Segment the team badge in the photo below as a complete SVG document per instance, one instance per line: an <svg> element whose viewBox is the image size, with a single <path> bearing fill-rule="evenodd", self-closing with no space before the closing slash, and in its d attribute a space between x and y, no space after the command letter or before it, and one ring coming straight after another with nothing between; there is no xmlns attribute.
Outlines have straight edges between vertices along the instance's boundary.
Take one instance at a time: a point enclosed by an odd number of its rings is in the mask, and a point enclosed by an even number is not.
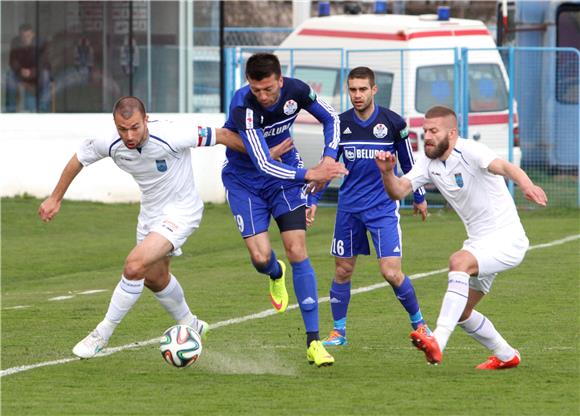
<svg viewBox="0 0 580 416"><path fill-rule="evenodd" d="M373 129L373 133L375 137L379 138L383 138L387 135L388 131L388 129L384 124L380 123L376 125L375 125Z"/></svg>
<svg viewBox="0 0 580 416"><path fill-rule="evenodd" d="M356 148L353 146L347 146L349 147L344 147L344 155L346 159L350 161L354 161L356 157Z"/></svg>
<svg viewBox="0 0 580 416"><path fill-rule="evenodd" d="M286 115L291 115L295 113L297 109L297 103L293 100L288 100L284 105L283 110Z"/></svg>
<svg viewBox="0 0 580 416"><path fill-rule="evenodd" d="M165 160L156 160L156 166L158 171L163 172L167 171L167 164Z"/></svg>
<svg viewBox="0 0 580 416"><path fill-rule="evenodd" d="M456 173L455 176L455 180L458 187L461 188L465 185L464 184L463 178L461 173Z"/></svg>

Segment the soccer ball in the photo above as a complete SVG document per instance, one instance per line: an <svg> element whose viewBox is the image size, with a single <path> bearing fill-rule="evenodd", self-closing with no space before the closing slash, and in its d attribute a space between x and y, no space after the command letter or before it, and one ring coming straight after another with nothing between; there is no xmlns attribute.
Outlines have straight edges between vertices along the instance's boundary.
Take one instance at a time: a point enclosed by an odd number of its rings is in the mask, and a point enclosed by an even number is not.
<svg viewBox="0 0 580 416"><path fill-rule="evenodd" d="M191 327L184 325L175 325L166 330L160 340L160 350L163 357L166 362L171 365L180 368L184 368L189 366L196 362L202 351L202 342L198 333Z"/></svg>

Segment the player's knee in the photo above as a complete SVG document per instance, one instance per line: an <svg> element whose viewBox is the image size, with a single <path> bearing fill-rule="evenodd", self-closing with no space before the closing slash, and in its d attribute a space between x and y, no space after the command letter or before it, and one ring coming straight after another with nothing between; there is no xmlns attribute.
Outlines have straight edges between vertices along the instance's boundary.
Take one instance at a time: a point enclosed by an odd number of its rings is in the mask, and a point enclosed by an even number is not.
<svg viewBox="0 0 580 416"><path fill-rule="evenodd" d="M470 317L473 310L473 307L467 305L462 313L460 317L459 322L462 322L466 320Z"/></svg>
<svg viewBox="0 0 580 416"><path fill-rule="evenodd" d="M256 270L260 273L264 273L267 268L270 261L270 255L265 255L261 253L252 253L251 256L251 261Z"/></svg>
<svg viewBox="0 0 580 416"><path fill-rule="evenodd" d="M145 272L145 268L143 263L137 259L128 258L125 263L125 268L124 266L123 274L127 279L132 280L136 280L144 278Z"/></svg>
<svg viewBox="0 0 580 416"><path fill-rule="evenodd" d="M390 284L396 287L398 287L403 283L404 277L403 273L397 268L387 268L382 270L382 274L384 279Z"/></svg>
<svg viewBox="0 0 580 416"><path fill-rule="evenodd" d="M459 253L454 253L449 259L449 271L455 271L468 272L468 263L463 255Z"/></svg>
<svg viewBox="0 0 580 416"><path fill-rule="evenodd" d="M340 284L349 282L351 279L353 272L354 268L353 266L349 264L344 264L346 265L338 265L336 266L335 275L335 280Z"/></svg>
<svg viewBox="0 0 580 416"><path fill-rule="evenodd" d="M305 245L300 242L295 242L290 244L285 247L286 255L288 259L291 263L298 263L304 261L307 257Z"/></svg>

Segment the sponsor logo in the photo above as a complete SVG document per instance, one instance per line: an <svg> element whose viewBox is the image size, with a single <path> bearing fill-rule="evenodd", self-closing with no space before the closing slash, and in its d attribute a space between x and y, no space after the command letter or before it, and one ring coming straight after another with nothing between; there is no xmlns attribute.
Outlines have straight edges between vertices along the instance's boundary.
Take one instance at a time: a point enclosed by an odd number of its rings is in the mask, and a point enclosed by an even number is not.
<svg viewBox="0 0 580 416"><path fill-rule="evenodd" d="M375 137L380 138L384 138L388 133L388 129L384 124L380 123L376 125L375 125L373 129L373 133Z"/></svg>
<svg viewBox="0 0 580 416"><path fill-rule="evenodd" d="M398 245L393 251L393 252L398 253L401 251Z"/></svg>
<svg viewBox="0 0 580 416"><path fill-rule="evenodd" d="M121 160L127 161L131 161L135 160L135 159L125 156L119 156L118 158Z"/></svg>
<svg viewBox="0 0 580 416"><path fill-rule="evenodd" d="M254 123L253 110L249 109L246 109L246 129L253 129L254 127Z"/></svg>
<svg viewBox="0 0 580 416"><path fill-rule="evenodd" d="M297 103L293 100L288 100L284 105L283 110L286 115L291 115L295 113L298 107Z"/></svg>
<svg viewBox="0 0 580 416"><path fill-rule="evenodd" d="M400 130L400 137L404 139L405 138L408 136L409 132L408 128L404 128L406 129Z"/></svg>
<svg viewBox="0 0 580 416"><path fill-rule="evenodd" d="M352 133L349 127L347 127L343 132L343 134L350 134Z"/></svg>
<svg viewBox="0 0 580 416"><path fill-rule="evenodd" d="M461 188L464 186L464 181L461 173L457 173L453 176L455 176L455 181L458 187Z"/></svg>
<svg viewBox="0 0 580 416"><path fill-rule="evenodd" d="M344 154L347 160L352 161L354 161L356 158L356 148L352 146L348 146L350 147L344 147Z"/></svg>
<svg viewBox="0 0 580 416"><path fill-rule="evenodd" d="M436 176L441 176L441 174L437 172L433 171L430 171L430 174Z"/></svg>
<svg viewBox="0 0 580 416"><path fill-rule="evenodd" d="M271 136L278 135L284 132L290 128L292 123L293 122L288 122L288 123L277 127L268 129L263 131L264 138L270 137Z"/></svg>
<svg viewBox="0 0 580 416"><path fill-rule="evenodd" d="M315 304L316 302L312 297L308 297L301 302L304 306L305 305Z"/></svg>
<svg viewBox="0 0 580 416"><path fill-rule="evenodd" d="M337 304L342 302L338 299L333 297L333 298L330 299L330 303L333 304Z"/></svg>
<svg viewBox="0 0 580 416"><path fill-rule="evenodd" d="M157 160L155 161L157 169L159 172L163 172L167 171L167 164L165 160Z"/></svg>

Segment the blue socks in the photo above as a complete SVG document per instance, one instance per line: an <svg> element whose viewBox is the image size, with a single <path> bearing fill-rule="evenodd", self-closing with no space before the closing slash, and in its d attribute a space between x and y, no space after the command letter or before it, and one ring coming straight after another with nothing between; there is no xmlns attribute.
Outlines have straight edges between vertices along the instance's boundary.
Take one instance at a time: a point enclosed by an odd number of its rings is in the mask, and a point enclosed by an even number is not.
<svg viewBox="0 0 580 416"><path fill-rule="evenodd" d="M318 311L318 306L317 283L315 273L311 265L309 258L307 258L301 262L291 264L293 271L293 279L295 295L296 295L306 329L310 339L318 339L319 326Z"/></svg>
<svg viewBox="0 0 580 416"><path fill-rule="evenodd" d="M270 278L275 279L282 277L282 270L280 265L277 260L275 252L272 249L269 262L264 266L258 265L254 263L253 264L256 269L259 273L266 274L270 276Z"/></svg>
<svg viewBox="0 0 580 416"><path fill-rule="evenodd" d="M351 281L341 284L333 280L330 291L330 299L331 309L334 321L334 330L338 331L342 336L346 336L346 317L351 295Z"/></svg>
<svg viewBox="0 0 580 416"><path fill-rule="evenodd" d="M408 312L413 329L417 329L418 325L424 325L425 322L421 313L414 289L410 279L406 275L402 284L397 288L393 286L393 290L397 298L405 309Z"/></svg>

